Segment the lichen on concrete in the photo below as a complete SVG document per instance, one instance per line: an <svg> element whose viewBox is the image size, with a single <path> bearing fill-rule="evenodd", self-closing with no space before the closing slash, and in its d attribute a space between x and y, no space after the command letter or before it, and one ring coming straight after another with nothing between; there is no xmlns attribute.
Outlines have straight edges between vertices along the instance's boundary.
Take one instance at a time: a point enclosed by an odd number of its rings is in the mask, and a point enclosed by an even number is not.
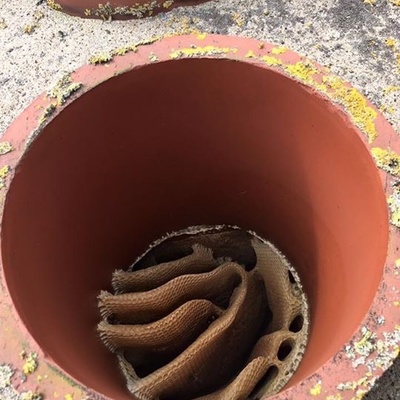
<svg viewBox="0 0 400 400"><path fill-rule="evenodd" d="M267 65L273 67L278 66L282 66L283 62L278 58L272 55L266 55L260 56L262 55L256 55L254 51L253 50L249 50L244 57L252 59L257 59L261 61ZM280 51L279 48L274 48L273 48L271 52L271 53L276 55L281 54L288 50L286 48L285 51ZM258 48L263 49L263 44L260 44ZM277 49L279 49L275 52L273 51Z"/></svg>
<svg viewBox="0 0 400 400"><path fill-rule="evenodd" d="M24 363L22 369L22 370L25 375L29 375L36 371L38 367L38 358L36 353L28 353L24 358Z"/></svg>
<svg viewBox="0 0 400 400"><path fill-rule="evenodd" d="M157 62L159 59L156 54L152 53L150 53L148 57L149 61L152 62Z"/></svg>
<svg viewBox="0 0 400 400"><path fill-rule="evenodd" d="M44 13L40 11L39 11L34 14L32 21L24 26L24 33L31 34L39 27L39 21L44 17Z"/></svg>
<svg viewBox="0 0 400 400"><path fill-rule="evenodd" d="M10 167L7 165L6 165L0 168L0 189L4 187L5 183L5 180L10 171Z"/></svg>
<svg viewBox="0 0 400 400"><path fill-rule="evenodd" d="M337 393L333 395L328 395L326 398L326 400L343 400L343 398L340 393Z"/></svg>
<svg viewBox="0 0 400 400"><path fill-rule="evenodd" d="M371 153L378 167L387 172L396 178L396 180L392 186L392 193L387 200L390 213L390 222L395 226L400 228L400 181L398 180L400 177L400 155L390 149L386 149L378 147L371 148Z"/></svg>
<svg viewBox="0 0 400 400"><path fill-rule="evenodd" d="M12 145L7 141L2 141L4 142L0 142L0 155L3 155L8 153L12 151L13 149Z"/></svg>
<svg viewBox="0 0 400 400"><path fill-rule="evenodd" d="M262 61L269 66L278 66L282 65L282 61L276 58L276 57L266 55L261 57L260 58L261 62Z"/></svg>
<svg viewBox="0 0 400 400"><path fill-rule="evenodd" d="M314 84L314 75L318 74L318 69L309 61L299 61L294 64L290 64L285 66L285 71L290 75L295 78L296 78L304 83L309 84Z"/></svg>
<svg viewBox="0 0 400 400"><path fill-rule="evenodd" d="M396 177L400 177L400 155L393 151L389 149L385 149L377 147L371 148L371 153L378 167Z"/></svg>
<svg viewBox="0 0 400 400"><path fill-rule="evenodd" d="M112 60L113 56L109 53L104 53L106 54L100 54L91 56L88 61L91 64L97 65L98 64L103 64L107 63Z"/></svg>
<svg viewBox="0 0 400 400"><path fill-rule="evenodd" d="M200 57L205 57L209 56L222 55L229 53L236 53L238 49L226 47L218 47L209 45L202 47L197 46L193 45L193 47L180 49L179 50L175 50L170 53L170 58L173 59L187 58Z"/></svg>
<svg viewBox="0 0 400 400"><path fill-rule="evenodd" d="M375 123L377 116L377 112L371 107L367 103L366 99L356 88L348 87L343 80L336 78L327 78L324 83L334 91L328 93L328 96L331 97L335 100L344 105L344 106L349 113L354 123L360 127L362 131L366 134L370 143L371 143L376 139L378 134Z"/></svg>
<svg viewBox="0 0 400 400"><path fill-rule="evenodd" d="M129 52L137 52L139 47L151 44L160 39L159 37L153 37L148 39L140 41L124 46L113 49L110 52L106 53L92 55L88 60L89 64L97 65L102 64L106 64L112 61L115 56L120 56L125 54Z"/></svg>
<svg viewBox="0 0 400 400"><path fill-rule="evenodd" d="M48 6L54 10L62 10L62 6L54 0L48 0L46 1Z"/></svg>
<svg viewBox="0 0 400 400"><path fill-rule="evenodd" d="M59 80L56 86L51 89L48 93L48 97L52 99L57 99L57 105L63 105L68 98L82 87L82 84L78 82L73 82L70 75L66 74Z"/></svg>
<svg viewBox="0 0 400 400"><path fill-rule="evenodd" d="M0 366L0 390L3 389L8 386L11 385L11 379L14 373L14 370L8 365L3 365L5 364L1 365Z"/></svg>
<svg viewBox="0 0 400 400"><path fill-rule="evenodd" d="M39 126L43 125L46 121L55 111L57 107L57 103L52 103L46 107L43 112L39 119L38 124L39 122Z"/></svg>
<svg viewBox="0 0 400 400"><path fill-rule="evenodd" d="M159 2L155 0L153 0L146 3L138 3L131 6L115 6L108 2L104 4L99 3L97 7L98 8L86 9L84 13L87 16L96 16L101 18L105 21L110 21L116 16L131 16L137 18L142 18L146 16L151 16L156 10L163 9L167 9L171 7L174 2L173 0L168 0L163 2Z"/></svg>
<svg viewBox="0 0 400 400"><path fill-rule="evenodd" d="M387 200L390 212L390 222L395 226L399 228L400 228L400 187L396 183L393 188L393 192L391 196Z"/></svg>
<svg viewBox="0 0 400 400"><path fill-rule="evenodd" d="M19 400L43 400L43 398L42 394L31 391L26 391L28 392L24 392L20 393Z"/></svg>
<svg viewBox="0 0 400 400"><path fill-rule="evenodd" d="M15 370L12 366L5 364L0 365L0 400L43 400L43 395L40 393L32 390L19 392L13 385L12 378L15 374Z"/></svg>
<svg viewBox="0 0 400 400"><path fill-rule="evenodd" d="M321 382L317 382L313 387L311 387L309 391L311 395L315 396L319 396L320 395L322 390L322 386Z"/></svg>
<svg viewBox="0 0 400 400"><path fill-rule="evenodd" d="M287 48L282 46L280 46L272 48L271 53L277 55L283 54L287 52L288 50Z"/></svg>
<svg viewBox="0 0 400 400"><path fill-rule="evenodd" d="M361 338L357 341L352 342L346 346L346 355L352 362L352 366L356 369L360 367L368 369L363 377L357 380L344 382L337 385L337 389L342 392L349 391L356 395L351 400L357 400L363 398L374 386L378 378L375 372L378 369L384 371L388 369L399 354L400 338L400 325L398 325L393 332L385 332L379 337L365 326L361 328Z"/></svg>
<svg viewBox="0 0 400 400"><path fill-rule="evenodd" d="M344 106L352 120L368 138L370 144L376 139L378 134L375 123L377 117L377 113L372 107L368 105L365 97L356 89L350 86L340 78L333 75L322 75L322 83L316 78L324 72L310 60L306 59L301 60L293 64L287 64L278 58L269 55L257 56L251 49L246 55L247 58L254 58L263 61L270 66L283 66L284 71L292 77L316 89L334 101ZM286 51L279 51L272 49L271 53L276 54L282 54Z"/></svg>

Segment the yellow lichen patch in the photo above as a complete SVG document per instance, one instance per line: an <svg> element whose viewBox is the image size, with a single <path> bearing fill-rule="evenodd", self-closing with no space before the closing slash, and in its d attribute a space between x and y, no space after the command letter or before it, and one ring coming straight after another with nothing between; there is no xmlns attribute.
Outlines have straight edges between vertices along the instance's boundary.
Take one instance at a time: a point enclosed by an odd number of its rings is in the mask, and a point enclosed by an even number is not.
<svg viewBox="0 0 400 400"><path fill-rule="evenodd" d="M400 307L400 301L395 301L394 304L396 307Z"/></svg>
<svg viewBox="0 0 400 400"><path fill-rule="evenodd" d="M57 107L57 104L53 103L50 104L50 105L45 108L43 113L39 119L39 126L43 124L47 119L47 118L53 114Z"/></svg>
<svg viewBox="0 0 400 400"><path fill-rule="evenodd" d="M44 19L44 13L40 11L38 11L34 13L34 20L37 22L41 20L43 17Z"/></svg>
<svg viewBox="0 0 400 400"><path fill-rule="evenodd" d="M164 5L155 0L153 0L146 3L137 3L131 6L118 6L114 7L108 2L105 4L98 4L98 7L90 10L86 10L86 12L90 12L90 15L94 15L100 17L105 21L110 21L116 15L124 16L129 15L138 18L142 18L147 15L150 16L155 12L153 11L160 8ZM168 8L172 5L173 1L171 0L166 0L164 8Z"/></svg>
<svg viewBox="0 0 400 400"><path fill-rule="evenodd" d="M12 151L13 149L12 145L7 141L2 141L4 142L0 142L0 155L3 155L8 153Z"/></svg>
<svg viewBox="0 0 400 400"><path fill-rule="evenodd" d="M261 60L267 64L267 65L272 66L278 66L282 65L282 61L280 60L275 57L271 56L263 56L259 59Z"/></svg>
<svg viewBox="0 0 400 400"><path fill-rule="evenodd" d="M170 58L173 59L186 58L190 58L202 56L221 55L229 53L236 53L238 49L234 48L223 47L217 47L209 45L208 46L200 47L195 46L174 51L170 53Z"/></svg>
<svg viewBox="0 0 400 400"><path fill-rule="evenodd" d="M375 360L374 365L375 368L379 368L383 370L387 369L391 363L391 360L393 360L398 356L399 348L398 344L400 339L396 333L390 334L392 335L384 334L384 340L378 339L376 346L376 351L378 355Z"/></svg>
<svg viewBox="0 0 400 400"><path fill-rule="evenodd" d="M148 57L149 61L153 63L153 62L157 62L159 60L156 54L152 53L150 53Z"/></svg>
<svg viewBox="0 0 400 400"><path fill-rule="evenodd" d="M6 29L8 26L4 18L0 19L0 29Z"/></svg>
<svg viewBox="0 0 400 400"><path fill-rule="evenodd" d="M34 24L28 24L24 26L24 33L30 34L34 32L34 31L38 25Z"/></svg>
<svg viewBox="0 0 400 400"><path fill-rule="evenodd" d="M25 362L22 368L24 374L27 375L31 374L36 371L36 370L38 367L37 354L35 353L31 353L27 355L25 359Z"/></svg>
<svg viewBox="0 0 400 400"><path fill-rule="evenodd" d="M383 105L379 108L383 113L387 113L393 115L395 112L395 108L392 106L389 107L385 105Z"/></svg>
<svg viewBox="0 0 400 400"><path fill-rule="evenodd" d="M59 4L54 1L56 0L47 0L47 2L48 6L55 10L62 10L62 6Z"/></svg>
<svg viewBox="0 0 400 400"><path fill-rule="evenodd" d="M371 54L372 58L377 59L378 57L377 52L375 51L371 51Z"/></svg>
<svg viewBox="0 0 400 400"><path fill-rule="evenodd" d="M304 61L306 62L300 61L294 64L290 64L285 66L285 69L291 76L296 78L305 83L314 83L313 79L314 75L318 73L318 71L310 62Z"/></svg>
<svg viewBox="0 0 400 400"><path fill-rule="evenodd" d="M314 396L316 396L320 395L322 390L322 386L320 382L316 383L310 390L310 394Z"/></svg>
<svg viewBox="0 0 400 400"><path fill-rule="evenodd" d="M138 47L145 45L151 44L160 39L159 38L158 36L149 39L134 43L130 45L121 47L113 50L109 53L108 54L110 58L107 62L111 61L112 60L114 56L120 56L125 54L129 52L136 52L138 51ZM96 63L99 64L99 62Z"/></svg>
<svg viewBox="0 0 400 400"><path fill-rule="evenodd" d="M344 81L336 77L326 77L322 80L333 90L331 92L327 92L327 95L333 99L343 104L355 123L360 127L367 136L370 143L374 141L378 135L375 125L375 120L377 116L377 112L372 107L368 106L367 102L363 95L357 90L346 85Z"/></svg>
<svg viewBox="0 0 400 400"><path fill-rule="evenodd" d="M113 51L113 55L118 56L124 55L125 54L131 51L137 51L137 49L134 50L134 49L128 46L124 47L121 47Z"/></svg>
<svg viewBox="0 0 400 400"><path fill-rule="evenodd" d="M400 210L397 206L396 209L393 204L393 199L391 196L388 200L388 204L392 213L391 212L390 220L391 224L399 228L400 228Z"/></svg>
<svg viewBox="0 0 400 400"><path fill-rule="evenodd" d="M400 53L396 53L395 56L397 64L398 71L400 71Z"/></svg>
<svg viewBox="0 0 400 400"><path fill-rule="evenodd" d="M377 147L371 149L371 153L378 167L389 173L394 176L400 177L400 156L393 151L384 149Z"/></svg>
<svg viewBox="0 0 400 400"><path fill-rule="evenodd" d="M163 7L166 9L170 8L173 5L174 1L172 0L168 0L163 3Z"/></svg>
<svg viewBox="0 0 400 400"><path fill-rule="evenodd" d="M337 393L339 394L331 395L326 397L326 400L341 400L343 399L341 395L342 394Z"/></svg>
<svg viewBox="0 0 400 400"><path fill-rule="evenodd" d="M232 21L236 23L238 25L236 26L242 27L245 21L244 16L239 14L239 13L236 12L232 14Z"/></svg>
<svg viewBox="0 0 400 400"><path fill-rule="evenodd" d="M394 267L394 273L396 276L400 275L400 259L396 259L398 260L395 260Z"/></svg>
<svg viewBox="0 0 400 400"><path fill-rule="evenodd" d="M10 170L10 167L7 165L0 169L0 189L4 187L5 183L5 179L7 176Z"/></svg>
<svg viewBox="0 0 400 400"><path fill-rule="evenodd" d="M387 38L385 41L385 43L388 47L393 48L396 46L396 41L395 39L391 37L392 38Z"/></svg>
<svg viewBox="0 0 400 400"><path fill-rule="evenodd" d="M104 54L99 54L91 56L88 61L89 63L94 65L103 64L110 62L112 59L112 55L109 53L102 53Z"/></svg>
<svg viewBox="0 0 400 400"><path fill-rule="evenodd" d="M31 34L36 30L39 26L38 22L44 17L44 14L43 13L39 11L40 12L36 12L33 17L33 21L29 24L26 24L24 27L24 33Z"/></svg>
<svg viewBox="0 0 400 400"><path fill-rule="evenodd" d="M64 400L73 400L73 395L71 394L67 394L64 396Z"/></svg>
<svg viewBox="0 0 400 400"><path fill-rule="evenodd" d="M70 75L66 75L59 80L57 84L48 94L48 98L53 98L57 100L57 105L61 105L65 103L65 102L71 95L77 91L82 87L82 83L76 82L72 82Z"/></svg>
<svg viewBox="0 0 400 400"><path fill-rule="evenodd" d="M198 35L196 36L198 40L204 40L207 36L207 34L205 33L198 33L200 34L196 34Z"/></svg>
<svg viewBox="0 0 400 400"><path fill-rule="evenodd" d="M337 386L337 389L342 391L349 390L355 391L356 390L360 390L358 389L362 386L368 385L369 383L369 381L367 377L363 377L356 381L350 381L343 383L342 383Z"/></svg>
<svg viewBox="0 0 400 400"><path fill-rule="evenodd" d="M383 89L383 93L386 94L398 91L400 91L400 87L398 86L397 86L391 85L393 86L389 86Z"/></svg>
<svg viewBox="0 0 400 400"><path fill-rule="evenodd" d="M368 390L360 389L356 391L356 396L351 399L352 400L362 400L364 397L368 392Z"/></svg>
<svg viewBox="0 0 400 400"><path fill-rule="evenodd" d="M154 36L148 39L142 40L131 45L131 47L138 48L138 47L147 45L151 44L155 42L161 38L160 36Z"/></svg>
<svg viewBox="0 0 400 400"><path fill-rule="evenodd" d="M256 54L251 50L250 50L246 53L245 57L248 58L257 58Z"/></svg>
<svg viewBox="0 0 400 400"><path fill-rule="evenodd" d="M259 60L262 61L269 66L280 66L282 65L282 61L279 59L275 57L266 55L264 56L259 57L251 50L250 50L246 53L245 57L248 58L254 58Z"/></svg>
<svg viewBox="0 0 400 400"><path fill-rule="evenodd" d="M373 332L369 331L370 330L365 330L361 339L358 341L354 343L354 348L357 353L362 355L366 355L370 353L374 350L374 348L372 340L374 335Z"/></svg>
<svg viewBox="0 0 400 400"><path fill-rule="evenodd" d="M400 0L389 0L390 2L391 3L396 6L400 6Z"/></svg>
<svg viewBox="0 0 400 400"><path fill-rule="evenodd" d="M363 0L364 4L374 5L376 4L376 0Z"/></svg>
<svg viewBox="0 0 400 400"><path fill-rule="evenodd" d="M44 19L44 14L40 11L36 11L34 15L33 14L33 19L37 22L41 20L43 17Z"/></svg>
<svg viewBox="0 0 400 400"><path fill-rule="evenodd" d="M285 47L282 46L278 47L274 47L271 51L271 53L277 55L286 53L289 50Z"/></svg>
<svg viewBox="0 0 400 400"><path fill-rule="evenodd" d="M109 3L108 3L104 5L102 4L98 4L98 8L92 11L95 15L101 17L104 21L111 20L114 11L112 8Z"/></svg>
<svg viewBox="0 0 400 400"><path fill-rule="evenodd" d="M390 218L390 222L395 226L400 228L400 189L396 187L395 187L393 191L393 193L387 200L388 205L391 213Z"/></svg>

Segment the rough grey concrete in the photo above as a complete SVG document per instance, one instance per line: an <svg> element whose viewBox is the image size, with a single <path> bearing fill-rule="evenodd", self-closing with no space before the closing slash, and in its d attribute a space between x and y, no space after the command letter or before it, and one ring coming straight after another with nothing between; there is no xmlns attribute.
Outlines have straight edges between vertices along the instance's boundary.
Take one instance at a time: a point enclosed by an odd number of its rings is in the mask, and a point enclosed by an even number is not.
<svg viewBox="0 0 400 400"><path fill-rule="evenodd" d="M388 369L384 374L377 382L370 392L364 397L364 400L396 400L400 399L400 356L395 361L391 368Z"/></svg>
<svg viewBox="0 0 400 400"><path fill-rule="evenodd" d="M141 20L120 22L106 22L74 18L49 9L41 0L22 0L18 1L0 0L0 135L4 132L13 119L40 93L52 87L64 72L69 72L85 63L91 55L157 35L187 32L194 29L205 32L246 36L284 45L325 65L330 66L333 72L349 81L379 107L396 130L400 130L400 6L395 6L396 0L230 0L212 1L196 7L181 8L155 17ZM366 398L372 400L400 399L400 360L397 360Z"/></svg>

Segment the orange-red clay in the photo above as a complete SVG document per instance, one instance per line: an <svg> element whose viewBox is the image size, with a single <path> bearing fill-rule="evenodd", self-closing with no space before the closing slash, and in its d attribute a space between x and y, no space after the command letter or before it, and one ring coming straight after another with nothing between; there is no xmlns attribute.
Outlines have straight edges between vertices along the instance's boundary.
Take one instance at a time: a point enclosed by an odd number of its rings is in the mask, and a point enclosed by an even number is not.
<svg viewBox="0 0 400 400"><path fill-rule="evenodd" d="M94 329L99 319L95 298L101 289L107 289L113 269L128 267L147 246L165 233L194 225L231 224L250 229L277 245L298 270L311 306L311 331L306 355L289 385L276 399L303 399L336 395L338 384L366 377L367 366L353 368L343 347L363 338L359 328L365 326L380 338L396 329L395 288L400 288L398 276L394 274L395 252L399 243L399 229L388 225L387 198L392 177L376 167L369 149L378 146L400 150L399 141L388 123L378 114L374 122L378 135L372 145L353 121L352 111L334 103L325 95L289 76L284 67L305 60L290 51L272 57L281 61L271 68L272 46L247 39L203 35L168 38L115 58L106 65L86 65L72 74L72 81L83 85L60 105L41 95L11 126L2 140L10 142L14 150L0 157L0 166L10 166L2 191L5 199L1 230L2 282L0 296L0 363L22 364L18 357L20 350L38 353L38 370L32 373L48 377L39 384L31 377L24 385L51 397L54 392L75 394L77 400L87 393L116 400L130 399L112 354L102 344ZM315 64L316 80L329 73ZM341 392L341 400L354 397L355 389ZM39 129L38 137L28 146L26 139Z"/></svg>

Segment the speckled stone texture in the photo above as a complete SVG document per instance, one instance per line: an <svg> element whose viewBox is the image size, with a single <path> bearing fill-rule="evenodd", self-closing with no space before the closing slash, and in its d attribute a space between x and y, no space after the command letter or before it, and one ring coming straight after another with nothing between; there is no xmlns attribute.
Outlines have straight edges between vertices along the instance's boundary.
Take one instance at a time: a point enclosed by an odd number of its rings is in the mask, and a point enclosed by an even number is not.
<svg viewBox="0 0 400 400"><path fill-rule="evenodd" d="M68 16L48 8L43 0L24 0L16 1L0 0L0 135L12 121L36 96L52 87L63 75L86 63L92 55L106 53L113 49L155 36L173 33L189 33L195 30L206 32L251 37L285 46L322 64L331 68L332 72L347 80L378 106L397 132L400 132L400 108L398 104L400 97L400 0L249 0L211 1L195 7L179 8L152 18L137 20L104 22L99 20L86 20ZM398 359L364 398L368 400L389 400L400 399L400 359ZM15 391L4 392L0 390L0 400L18 399L20 395Z"/></svg>

